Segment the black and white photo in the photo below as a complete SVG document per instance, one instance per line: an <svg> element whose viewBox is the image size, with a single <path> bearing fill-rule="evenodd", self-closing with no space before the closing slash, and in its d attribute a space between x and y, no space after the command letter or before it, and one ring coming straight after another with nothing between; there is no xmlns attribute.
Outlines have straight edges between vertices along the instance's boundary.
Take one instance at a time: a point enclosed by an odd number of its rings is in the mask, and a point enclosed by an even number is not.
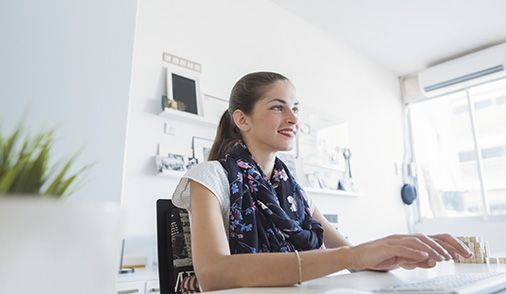
<svg viewBox="0 0 506 294"><path fill-rule="evenodd" d="M176 171L182 172L186 171L186 166L184 157L182 155L169 153L167 156L157 156L156 158L157 172L163 174L167 174Z"/></svg>

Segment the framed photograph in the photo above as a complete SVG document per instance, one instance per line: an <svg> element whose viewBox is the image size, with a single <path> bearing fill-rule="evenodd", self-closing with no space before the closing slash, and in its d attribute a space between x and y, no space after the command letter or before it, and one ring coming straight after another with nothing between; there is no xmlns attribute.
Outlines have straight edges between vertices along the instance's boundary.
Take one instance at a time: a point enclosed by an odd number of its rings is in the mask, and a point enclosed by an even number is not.
<svg viewBox="0 0 506 294"><path fill-rule="evenodd" d="M187 160L186 165L186 169L189 170L198 164L198 159L193 157L188 157Z"/></svg>
<svg viewBox="0 0 506 294"><path fill-rule="evenodd" d="M322 188L322 187L318 179L314 173L310 173L306 174L306 179L309 186L309 187L314 188Z"/></svg>
<svg viewBox="0 0 506 294"><path fill-rule="evenodd" d="M223 114L228 108L229 101L225 99L214 96L207 94L203 94L204 117L211 121L218 123L221 118Z"/></svg>
<svg viewBox="0 0 506 294"><path fill-rule="evenodd" d="M325 189L327 189L328 188L326 184L325 179L321 172L314 172L314 175L316 178L320 187L320 188Z"/></svg>
<svg viewBox="0 0 506 294"><path fill-rule="evenodd" d="M201 98L199 76L196 72L181 67L170 65L166 65L166 81L167 91L166 96L162 102L162 105L167 108L171 108L197 115L203 116L202 103Z"/></svg>
<svg viewBox="0 0 506 294"><path fill-rule="evenodd" d="M333 171L329 170L325 170L320 173L322 179L323 187L326 189L333 190L337 190L338 188L338 184L340 176L340 173Z"/></svg>
<svg viewBox="0 0 506 294"><path fill-rule="evenodd" d="M193 136L195 137L192 137L192 146L193 158L196 158L199 163L203 162L208 160L210 151L214 140L200 137Z"/></svg>
<svg viewBox="0 0 506 294"><path fill-rule="evenodd" d="M156 159L157 171L161 174L169 174L174 171L178 171L182 172L186 171L186 169L185 160L183 156L178 154L170 154L170 153L166 155L168 156L157 156Z"/></svg>

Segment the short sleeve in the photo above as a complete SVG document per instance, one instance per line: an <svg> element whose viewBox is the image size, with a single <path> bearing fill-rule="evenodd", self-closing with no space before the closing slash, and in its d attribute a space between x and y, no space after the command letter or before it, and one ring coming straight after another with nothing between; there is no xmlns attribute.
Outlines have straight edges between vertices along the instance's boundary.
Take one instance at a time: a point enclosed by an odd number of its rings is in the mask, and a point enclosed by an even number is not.
<svg viewBox="0 0 506 294"><path fill-rule="evenodd" d="M222 213L227 213L230 206L230 192L228 186L228 179L225 170L218 161L207 161L197 165L185 173L178 184L172 196L172 201L175 206L186 209L191 213L190 194L190 179L201 184L212 192L212 193L218 200L222 209Z"/></svg>

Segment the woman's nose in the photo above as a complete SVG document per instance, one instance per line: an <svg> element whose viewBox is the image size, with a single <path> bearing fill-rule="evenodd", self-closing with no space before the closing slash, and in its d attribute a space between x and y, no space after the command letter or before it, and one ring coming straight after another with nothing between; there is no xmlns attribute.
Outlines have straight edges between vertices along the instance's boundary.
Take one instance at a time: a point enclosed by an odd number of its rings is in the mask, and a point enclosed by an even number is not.
<svg viewBox="0 0 506 294"><path fill-rule="evenodd" d="M292 110L290 110L288 116L288 122L292 124L296 124L298 121L298 114L296 113Z"/></svg>

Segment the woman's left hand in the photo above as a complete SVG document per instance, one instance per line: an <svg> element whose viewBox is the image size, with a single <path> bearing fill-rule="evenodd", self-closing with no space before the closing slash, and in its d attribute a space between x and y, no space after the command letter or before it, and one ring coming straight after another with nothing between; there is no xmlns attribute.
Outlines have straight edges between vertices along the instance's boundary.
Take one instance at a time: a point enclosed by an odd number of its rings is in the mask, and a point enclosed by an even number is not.
<svg viewBox="0 0 506 294"><path fill-rule="evenodd" d="M453 259L458 259L458 255L467 258L471 257L473 254L471 250L459 240L455 238L449 234L439 234L435 235L430 235L429 237L438 243L441 247L445 248L447 252L451 255Z"/></svg>
<svg viewBox="0 0 506 294"><path fill-rule="evenodd" d="M448 234L441 234L426 236L428 235L420 234L411 235L407 234L408 235L397 235L389 236L390 239L407 239L416 240L416 242L436 252L441 256L440 260L429 257L422 261L415 263L402 263L382 268L375 268L374 270L388 271L400 267L407 269L422 268L432 268L442 259L447 261L451 259L458 259L458 255L468 258L472 256L472 252L459 240Z"/></svg>

